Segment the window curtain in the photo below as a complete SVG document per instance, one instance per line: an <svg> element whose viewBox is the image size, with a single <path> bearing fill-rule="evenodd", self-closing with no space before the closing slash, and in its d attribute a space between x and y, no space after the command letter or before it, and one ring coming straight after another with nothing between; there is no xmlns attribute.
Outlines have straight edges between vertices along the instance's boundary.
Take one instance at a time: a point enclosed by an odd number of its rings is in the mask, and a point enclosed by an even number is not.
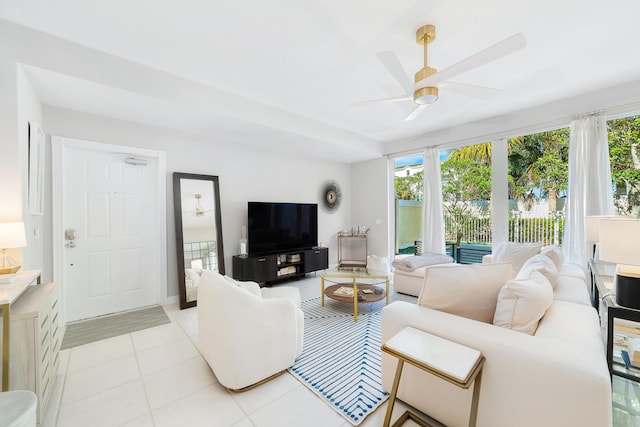
<svg viewBox="0 0 640 427"><path fill-rule="evenodd" d="M431 147L424 150L424 160L423 165L424 175L423 220L423 252L445 253L444 226L443 221L441 172L439 154L439 149L435 147Z"/></svg>
<svg viewBox="0 0 640 427"><path fill-rule="evenodd" d="M587 249L585 217L589 215L610 215L614 212L611 175L609 160L608 138L605 117L602 113L574 118L571 122L570 129L568 193L563 244L563 252L567 261L581 265L586 268L591 252Z"/></svg>

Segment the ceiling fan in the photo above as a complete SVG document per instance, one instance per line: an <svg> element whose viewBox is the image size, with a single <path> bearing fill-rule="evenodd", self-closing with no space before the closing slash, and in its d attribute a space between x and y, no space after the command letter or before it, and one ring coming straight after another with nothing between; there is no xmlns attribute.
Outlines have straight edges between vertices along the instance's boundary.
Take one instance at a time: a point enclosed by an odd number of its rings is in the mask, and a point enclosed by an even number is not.
<svg viewBox="0 0 640 427"><path fill-rule="evenodd" d="M195 194L195 210L191 211L185 211L185 213L189 214L193 213L196 217L202 217L206 215L208 213L214 211L212 210L206 210L206 209L202 207L201 201L204 196L203 194Z"/></svg>
<svg viewBox="0 0 640 427"><path fill-rule="evenodd" d="M435 25L424 25L416 31L416 42L424 47L424 67L415 74L414 83L410 80L395 53L391 51L378 52L377 57L397 81L404 90L406 95L362 102L355 105L364 105L374 103L413 100L416 106L403 121L413 120L428 106L437 100L439 96L439 89L479 98L488 98L497 94L500 90L492 88L452 82L448 80L460 74L498 59L515 52L525 47L527 41L522 34L518 33L503 40L460 61L439 72L435 69L428 66L428 44L435 39Z"/></svg>

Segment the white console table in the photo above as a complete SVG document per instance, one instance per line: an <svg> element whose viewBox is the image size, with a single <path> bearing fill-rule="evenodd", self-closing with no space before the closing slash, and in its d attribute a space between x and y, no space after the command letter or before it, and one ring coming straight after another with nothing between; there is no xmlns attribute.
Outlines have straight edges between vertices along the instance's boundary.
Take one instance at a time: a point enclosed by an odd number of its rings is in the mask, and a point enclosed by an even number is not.
<svg viewBox="0 0 640 427"><path fill-rule="evenodd" d="M0 284L0 308L3 314L2 345L2 391L9 391L10 357L10 339L11 307L27 290L31 286L35 283L40 284L41 271L37 270L20 272L15 280L9 283Z"/></svg>

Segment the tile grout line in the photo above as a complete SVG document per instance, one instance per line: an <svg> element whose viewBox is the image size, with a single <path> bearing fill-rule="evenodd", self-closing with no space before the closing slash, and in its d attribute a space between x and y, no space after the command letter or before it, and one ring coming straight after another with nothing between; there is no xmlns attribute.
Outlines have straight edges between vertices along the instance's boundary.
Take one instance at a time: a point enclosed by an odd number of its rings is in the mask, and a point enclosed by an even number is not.
<svg viewBox="0 0 640 427"><path fill-rule="evenodd" d="M60 412L62 407L62 403L66 387L66 382L68 371L69 366L71 358L71 350L69 350L68 357L66 357L66 365L64 368L64 373L61 378L62 384L62 388L58 399L55 417L54 422L54 427L58 426L60 416Z"/></svg>
<svg viewBox="0 0 640 427"><path fill-rule="evenodd" d="M147 406L149 416L151 419L152 425L155 427L156 423L149 399L146 384L143 376L142 371L138 357L138 351L137 351L130 332L129 337L132 347L134 351L134 356L140 377L140 381L144 392L145 397L145 401ZM134 421L135 420L129 420L129 422Z"/></svg>

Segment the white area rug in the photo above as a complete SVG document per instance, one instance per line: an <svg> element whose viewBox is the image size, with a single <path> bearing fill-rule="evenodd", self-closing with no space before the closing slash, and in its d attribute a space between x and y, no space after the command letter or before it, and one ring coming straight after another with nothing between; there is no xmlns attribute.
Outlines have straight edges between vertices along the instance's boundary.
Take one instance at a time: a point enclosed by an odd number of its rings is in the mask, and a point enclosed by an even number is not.
<svg viewBox="0 0 640 427"><path fill-rule="evenodd" d="M358 304L358 322L353 321L353 304L343 303L325 297L325 307L322 308L320 296L301 303L305 315L304 346L302 354L290 371L294 376L325 401L346 419L356 426L386 400L388 396L382 389L381 370L381 310L385 304L385 300L368 304ZM400 294L392 294L390 302L401 300L415 303L416 297Z"/></svg>

